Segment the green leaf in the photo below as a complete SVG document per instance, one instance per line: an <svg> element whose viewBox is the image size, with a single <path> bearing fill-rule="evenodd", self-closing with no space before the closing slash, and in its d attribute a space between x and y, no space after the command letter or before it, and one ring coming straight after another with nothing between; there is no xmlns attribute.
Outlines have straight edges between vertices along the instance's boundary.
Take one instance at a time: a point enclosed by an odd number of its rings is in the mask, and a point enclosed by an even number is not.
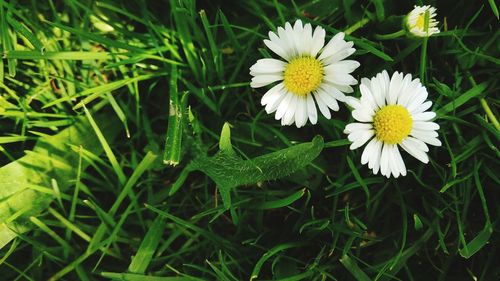
<svg viewBox="0 0 500 281"><path fill-rule="evenodd" d="M107 60L111 58L110 54L106 52L94 52L74 51L52 52L28 51L21 51L13 50L5 53L5 57L11 59L36 60L44 59L57 60Z"/></svg>
<svg viewBox="0 0 500 281"><path fill-rule="evenodd" d="M297 191L292 194L291 195L284 198L271 201L267 201L260 203L256 205L255 206L256 209L272 209L281 208L289 205L293 203L299 199L305 194L306 190L305 188L302 189Z"/></svg>
<svg viewBox="0 0 500 281"><path fill-rule="evenodd" d="M101 275L104 277L109 278L113 280L128 281L185 281L202 280L200 279L194 279L190 277L169 277L151 276L139 274L123 273L106 272L102 272Z"/></svg>
<svg viewBox="0 0 500 281"><path fill-rule="evenodd" d="M250 281L254 280L254 279L258 278L258 276L262 267L267 260L278 253L285 250L298 247L300 245L297 243L288 243L284 244L281 244L274 247L264 254L262 256L257 262L254 267L251 274Z"/></svg>
<svg viewBox="0 0 500 281"><path fill-rule="evenodd" d="M219 145L219 149L225 153L231 155L235 155L235 153L232 146L230 137L231 137L230 129L230 125L226 122L223 127L220 138Z"/></svg>
<svg viewBox="0 0 500 281"><path fill-rule="evenodd" d="M488 0L488 1L493 12L497 19L499 19L499 11L496 5L495 0Z"/></svg>
<svg viewBox="0 0 500 281"><path fill-rule="evenodd" d="M413 214L414 222L414 226L415 230L421 230L423 228L423 224L419 216L417 216L419 215L415 213Z"/></svg>
<svg viewBox="0 0 500 281"><path fill-rule="evenodd" d="M465 258L467 259L471 257L487 244L493 232L493 227L492 229L491 225L487 224L483 230L479 232L479 234L475 237L468 243L462 248L459 251L460 255Z"/></svg>
<svg viewBox="0 0 500 281"><path fill-rule="evenodd" d="M50 187L52 178L57 182L62 192L72 185L72 181L76 178L77 169L74 169L73 164L78 162L78 154L69 148L69 144L79 146L97 155L101 153L103 149L93 131L92 127L86 119L80 118L74 125L53 136L49 136L40 138L32 151L25 156L0 168L0 225L0 248L2 248L14 238L19 233L23 233L29 230L33 225L29 222L29 216L35 216L48 207L55 196L50 194L44 193L28 187L34 185ZM118 132L117 120L112 116L102 115L95 118L110 141L114 139ZM83 163L82 170L89 164Z"/></svg>
<svg viewBox="0 0 500 281"><path fill-rule="evenodd" d="M198 170L204 173L212 179L216 184L220 192L225 208L228 209L231 205L230 192L233 188L244 185L254 184L258 182L278 179L289 175L311 163L319 154L322 150L324 146L323 138L317 135L311 142L303 143L284 149L248 160L244 160L238 156L226 152L226 150L221 150L212 157L203 156L198 158L191 162L189 166L191 170ZM228 126L223 131L223 135L229 134ZM222 136L223 140L227 136Z"/></svg>
<svg viewBox="0 0 500 281"><path fill-rule="evenodd" d="M371 280L361 269L357 264L355 260L351 259L348 255L344 255L340 260L340 261L344 267L357 279L355 280L364 281L369 281Z"/></svg>
<svg viewBox="0 0 500 281"><path fill-rule="evenodd" d="M177 67L173 64L170 81L170 89L169 110L168 125L163 159L163 163L168 165L175 166L181 161L181 155L183 126L185 114L184 112L187 105L187 94L184 94L181 99L178 92L178 84L177 86L178 74Z"/></svg>
<svg viewBox="0 0 500 281"><path fill-rule="evenodd" d="M137 252L133 258L129 266L128 271L135 273L145 273L148 266L152 259L161 239L165 226L163 218L160 216L158 216L152 224L147 233L142 241L140 246Z"/></svg>
<svg viewBox="0 0 500 281"><path fill-rule="evenodd" d="M43 45L37 37L24 25L20 23L11 16L7 16L7 21L12 27L15 31L25 37L36 49L40 50L44 48Z"/></svg>
<svg viewBox="0 0 500 281"><path fill-rule="evenodd" d="M363 49L372 54L384 60L390 62L394 60L388 55L382 51L371 45L371 42L367 40L354 38L351 37L350 40L354 40L353 41L357 47L358 46L361 49Z"/></svg>
<svg viewBox="0 0 500 281"><path fill-rule="evenodd" d="M384 9L383 2L382 0L372 0L373 4L374 4L377 18L378 21L383 21L385 17L385 13Z"/></svg>
<svg viewBox="0 0 500 281"><path fill-rule="evenodd" d="M457 109L457 108L465 103L472 98L473 98L483 93L487 86L487 82L485 82L478 85L471 88L471 89L464 93L459 95L456 99L450 102L438 110L436 112L437 116L442 116Z"/></svg>

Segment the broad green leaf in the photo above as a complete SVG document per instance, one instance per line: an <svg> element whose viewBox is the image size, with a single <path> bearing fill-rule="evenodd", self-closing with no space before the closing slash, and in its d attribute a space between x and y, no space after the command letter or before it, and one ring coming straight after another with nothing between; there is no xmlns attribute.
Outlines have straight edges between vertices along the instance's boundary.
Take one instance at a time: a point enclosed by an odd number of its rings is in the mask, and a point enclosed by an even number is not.
<svg viewBox="0 0 500 281"><path fill-rule="evenodd" d="M198 170L204 173L212 179L216 184L220 192L226 210L231 206L230 191L234 188L243 185L254 184L258 182L273 180L287 176L304 167L313 161L319 154L322 150L324 146L323 137L317 136L310 142L300 144L284 149L248 160L244 160L239 156L227 153L227 142L225 135L229 133L228 125L223 131L223 143L222 147L226 147L225 149L218 152L212 157L203 156L198 158L191 162L189 166L191 170Z"/></svg>
<svg viewBox="0 0 500 281"><path fill-rule="evenodd" d="M75 179L77 171L73 165L78 162L78 155L68 145L81 146L85 149L97 155L102 152L102 148L91 126L84 118L80 118L75 124L55 135L40 138L32 151L25 156L0 168L0 225L0 248L2 248L14 238L16 234L28 231L34 225L29 222L29 217L35 216L45 209L56 196L45 193L29 187L36 185L51 188L51 179L55 179L62 193L71 185L71 181ZM115 138L118 132L117 120L112 116L102 115L95 118L105 133L107 138L110 142ZM84 163L82 169L89 164Z"/></svg>

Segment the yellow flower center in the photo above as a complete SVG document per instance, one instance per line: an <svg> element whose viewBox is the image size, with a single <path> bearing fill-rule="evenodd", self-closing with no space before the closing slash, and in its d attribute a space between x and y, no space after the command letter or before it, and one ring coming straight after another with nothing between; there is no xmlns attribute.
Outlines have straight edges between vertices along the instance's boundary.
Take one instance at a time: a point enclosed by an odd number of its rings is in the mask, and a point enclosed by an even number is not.
<svg viewBox="0 0 500 281"><path fill-rule="evenodd" d="M413 121L410 114L406 108L400 105L387 105L379 110L375 115L373 120L376 137L380 140L386 143L393 144L398 144L402 142L410 133L412 128Z"/></svg>
<svg viewBox="0 0 500 281"><path fill-rule="evenodd" d="M286 67L284 73L284 84L287 90L294 94L301 96L305 96L309 93L317 89L322 81L324 72L322 63L318 60L310 56L304 56L302 57L296 58L290 61Z"/></svg>
<svg viewBox="0 0 500 281"><path fill-rule="evenodd" d="M425 14L420 14L417 19L415 26L420 29L423 29L425 24Z"/></svg>

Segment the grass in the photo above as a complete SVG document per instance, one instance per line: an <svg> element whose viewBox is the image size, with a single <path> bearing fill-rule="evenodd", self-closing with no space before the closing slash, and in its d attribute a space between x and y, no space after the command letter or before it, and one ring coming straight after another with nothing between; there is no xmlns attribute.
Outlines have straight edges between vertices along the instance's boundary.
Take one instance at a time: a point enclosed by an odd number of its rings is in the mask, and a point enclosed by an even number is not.
<svg viewBox="0 0 500 281"><path fill-rule="evenodd" d="M10 1L0 0L0 216L0 272L3 280L142 280L146 281L211 280L498 280L500 276L499 222L500 204L498 99L500 67L499 24L496 1L416 1L436 6L441 33L424 41L398 36L383 36L400 31L402 17L416 4L411 1L326 1L196 1L192 0L132 1ZM360 165L360 150L350 151L342 130L351 117L346 105L329 120L321 118L316 126L283 127L259 105L264 89L250 89L248 69L260 57L271 55L262 42L268 31L298 18L325 27L328 36L344 30L357 49L354 58L362 63L355 77L370 77L382 70L407 72L421 77L429 91L443 145L429 151L430 162L427 166L404 154L408 176L388 180Z"/></svg>

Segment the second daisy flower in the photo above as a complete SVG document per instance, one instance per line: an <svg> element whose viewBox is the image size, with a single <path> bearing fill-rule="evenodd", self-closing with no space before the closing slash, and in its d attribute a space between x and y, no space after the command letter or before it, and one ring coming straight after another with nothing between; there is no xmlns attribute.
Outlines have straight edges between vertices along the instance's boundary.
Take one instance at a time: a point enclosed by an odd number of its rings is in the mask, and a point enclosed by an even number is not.
<svg viewBox="0 0 500 281"><path fill-rule="evenodd" d="M437 139L439 125L431 120L437 115L431 111L427 111L432 105L432 101L426 101L428 94L426 88L420 83L419 79L412 79L412 75L395 72L390 79L388 72L384 71L371 79L361 78L360 90L361 94L360 100L349 96L347 103L353 108L352 115L357 122L348 124L343 132L348 134L348 138L352 143L349 149L353 150L362 146L368 142L361 156L361 163L367 165L376 175L380 169L381 174L389 178L391 175L397 178L400 174L405 177L407 170L398 148L400 147L423 163L428 163L429 159L427 155L429 149L427 145L440 146L441 142Z"/></svg>
<svg viewBox="0 0 500 281"><path fill-rule="evenodd" d="M297 20L293 27L287 22L284 27L278 27L277 34L269 31L269 40L263 40L266 46L284 60L268 58L258 60L250 69L250 73L253 77L251 83L251 88L259 88L277 82L262 98L261 102L267 113L275 112L275 120L281 120L281 125L290 125L294 123L298 127L304 126L308 119L312 124L316 124L318 117L316 104L321 112L327 119L331 118L330 109L336 111L340 109L337 101L344 102L346 98L344 94L353 92L352 85L357 84L357 80L349 74L361 65L355 60L343 60L354 53L353 42L345 42L343 32L337 33L325 46L325 30L318 26L313 30L310 24L303 25L301 20Z"/></svg>

